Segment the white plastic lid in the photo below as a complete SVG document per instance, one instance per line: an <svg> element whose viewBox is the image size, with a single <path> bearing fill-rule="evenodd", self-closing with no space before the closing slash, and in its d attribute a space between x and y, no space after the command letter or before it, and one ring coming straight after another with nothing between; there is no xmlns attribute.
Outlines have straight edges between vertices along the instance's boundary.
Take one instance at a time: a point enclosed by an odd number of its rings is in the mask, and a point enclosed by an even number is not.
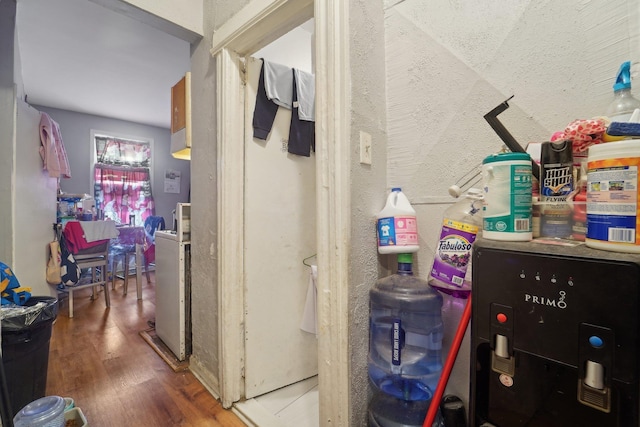
<svg viewBox="0 0 640 427"><path fill-rule="evenodd" d="M59 427L64 423L64 414L65 402L63 398L58 396L46 396L28 404L19 411L13 419L15 427L32 427L53 426L59 417L60 419Z"/></svg>

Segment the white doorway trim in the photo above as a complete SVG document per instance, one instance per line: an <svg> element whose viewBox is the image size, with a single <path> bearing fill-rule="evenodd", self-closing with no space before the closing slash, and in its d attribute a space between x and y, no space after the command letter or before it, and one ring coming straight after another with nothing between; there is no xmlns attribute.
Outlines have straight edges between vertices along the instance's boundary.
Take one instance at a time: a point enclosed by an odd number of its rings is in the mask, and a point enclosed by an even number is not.
<svg viewBox="0 0 640 427"><path fill-rule="evenodd" d="M316 113L317 210L319 351L319 373L320 425L349 426L349 400L348 301L350 230L350 92L348 3L343 0L326 0L315 2L311 0L253 0L214 33L211 53L216 59L217 75L218 231L219 311L219 375L222 404L227 408L243 397L243 367L244 345L243 330L244 286L243 268L244 148L244 107L242 85L243 57L263 47L315 15L316 51Z"/></svg>
<svg viewBox="0 0 640 427"><path fill-rule="evenodd" d="M349 422L349 405L348 296L350 225L350 137L350 96L348 2L337 0L312 1L253 0L225 24L214 33L211 54L216 58L217 76L218 221L219 327L220 392L223 406L229 407L244 395L242 374L244 350L243 326L244 288L243 266L244 152L244 101L242 87L242 58L266 45L315 15L316 47L316 112L317 212L319 336L318 340L320 413L320 425L347 426Z"/></svg>
<svg viewBox="0 0 640 427"><path fill-rule="evenodd" d="M351 119L351 97L349 49L349 2L342 0L324 0L315 2L316 64L316 99L317 223L318 267L319 373L320 426L348 426L350 422L350 395L349 308L349 265L351 238L351 188L350 175L351 153L350 147Z"/></svg>

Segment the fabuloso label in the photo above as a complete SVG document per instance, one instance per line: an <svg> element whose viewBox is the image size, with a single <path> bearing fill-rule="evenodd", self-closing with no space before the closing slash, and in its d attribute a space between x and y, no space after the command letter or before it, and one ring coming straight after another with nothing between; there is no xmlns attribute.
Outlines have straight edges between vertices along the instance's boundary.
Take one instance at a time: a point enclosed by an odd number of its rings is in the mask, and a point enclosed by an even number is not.
<svg viewBox="0 0 640 427"><path fill-rule="evenodd" d="M453 285L457 287L462 287L464 283L464 279L471 256L472 245L475 240L479 228L478 226L450 220L445 218L443 224L440 238L436 252L431 274L431 276L447 284Z"/></svg>
<svg viewBox="0 0 640 427"><path fill-rule="evenodd" d="M380 218L378 221L378 246L407 246L418 245L417 222L415 216L396 216L394 217Z"/></svg>
<svg viewBox="0 0 640 427"><path fill-rule="evenodd" d="M587 205L587 238L607 242L640 244L640 230L638 206L638 172L640 165L640 158L621 158L617 159L607 159L588 162Z"/></svg>

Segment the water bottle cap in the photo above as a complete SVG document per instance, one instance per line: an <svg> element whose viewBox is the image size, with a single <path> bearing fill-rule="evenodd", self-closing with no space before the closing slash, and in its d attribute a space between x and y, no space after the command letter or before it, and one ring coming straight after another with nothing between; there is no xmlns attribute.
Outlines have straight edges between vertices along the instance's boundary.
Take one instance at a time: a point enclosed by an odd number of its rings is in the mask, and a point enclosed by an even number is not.
<svg viewBox="0 0 640 427"><path fill-rule="evenodd" d="M393 187L391 190L391 192L397 192L401 191L401 187Z"/></svg>
<svg viewBox="0 0 640 427"><path fill-rule="evenodd" d="M411 253L402 253L397 255L397 262L400 263L412 263L412 257L413 257Z"/></svg>
<svg viewBox="0 0 640 427"><path fill-rule="evenodd" d="M616 77L616 81L613 86L614 92L624 89L631 88L630 65L630 61L626 61L621 64L620 68Z"/></svg>

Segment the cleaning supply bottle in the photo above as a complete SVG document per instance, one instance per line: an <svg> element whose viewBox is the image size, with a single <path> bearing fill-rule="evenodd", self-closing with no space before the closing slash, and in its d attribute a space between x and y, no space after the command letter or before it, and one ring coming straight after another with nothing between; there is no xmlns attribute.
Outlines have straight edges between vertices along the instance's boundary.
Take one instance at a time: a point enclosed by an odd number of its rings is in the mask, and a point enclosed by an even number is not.
<svg viewBox="0 0 640 427"><path fill-rule="evenodd" d="M471 268L470 270L472 245L476 238L477 234L482 228L482 190L471 188L460 200L451 206L445 211L439 240L429 280L429 284L435 288L447 294L466 299L471 290Z"/></svg>
<svg viewBox="0 0 640 427"><path fill-rule="evenodd" d="M614 99L607 109L607 115L612 122L628 122L635 109L640 108L640 100L636 99L631 93L631 80L630 71L631 65L630 61L622 63L617 75L616 80L613 86L614 92Z"/></svg>
<svg viewBox="0 0 640 427"><path fill-rule="evenodd" d="M377 216L377 221L378 251L380 254L405 253L410 253L417 252L419 248L417 228L416 213L406 196L399 187L394 187L388 196L386 204Z"/></svg>
<svg viewBox="0 0 640 427"><path fill-rule="evenodd" d="M398 269L396 274L379 279L370 291L370 325L368 371L370 380L380 391L405 401L425 401L431 399L436 388L442 369L442 349L443 331L442 312L443 296L430 287L426 281L413 275L412 266L412 254L398 254Z"/></svg>

